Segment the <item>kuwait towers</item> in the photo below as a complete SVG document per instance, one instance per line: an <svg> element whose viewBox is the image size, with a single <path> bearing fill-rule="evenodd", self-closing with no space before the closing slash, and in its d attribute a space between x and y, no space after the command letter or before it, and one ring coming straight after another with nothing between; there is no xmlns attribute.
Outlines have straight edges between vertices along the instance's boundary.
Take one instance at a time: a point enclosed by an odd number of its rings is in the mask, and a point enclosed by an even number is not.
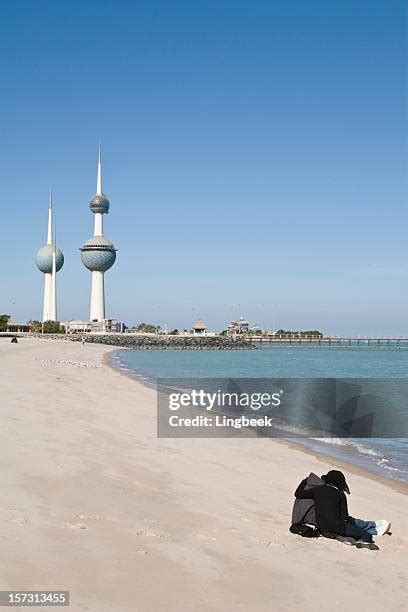
<svg viewBox="0 0 408 612"><path fill-rule="evenodd" d="M106 239L103 234L103 215L109 213L109 202L106 196L102 192L101 148L99 146L97 181L97 190L96 194L90 201L89 207L94 215L94 235L80 248L82 261L86 268L90 270L92 274L90 316L90 321L101 321L105 319L104 273L113 266L116 258L116 250L112 242Z"/></svg>
<svg viewBox="0 0 408 612"><path fill-rule="evenodd" d="M57 321L56 278L57 272L61 269L64 263L64 257L62 251L56 246L55 233L54 228L54 239L52 235L52 194L50 189L49 205L48 212L48 220L47 243L39 249L36 255L36 264L39 270L44 273L44 292L43 315L42 321Z"/></svg>

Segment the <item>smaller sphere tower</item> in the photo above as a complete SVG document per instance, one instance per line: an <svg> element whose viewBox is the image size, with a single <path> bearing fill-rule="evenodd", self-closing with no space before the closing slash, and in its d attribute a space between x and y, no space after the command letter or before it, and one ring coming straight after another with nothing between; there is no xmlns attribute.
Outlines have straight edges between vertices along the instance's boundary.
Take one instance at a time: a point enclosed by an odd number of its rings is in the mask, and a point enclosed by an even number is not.
<svg viewBox="0 0 408 612"><path fill-rule="evenodd" d="M56 274L62 269L64 262L64 257L62 251L57 247L54 229L54 239L52 235L52 193L50 188L48 215L48 220L47 243L37 251L35 262L38 269L44 273L44 296L42 321L57 321L57 316Z"/></svg>

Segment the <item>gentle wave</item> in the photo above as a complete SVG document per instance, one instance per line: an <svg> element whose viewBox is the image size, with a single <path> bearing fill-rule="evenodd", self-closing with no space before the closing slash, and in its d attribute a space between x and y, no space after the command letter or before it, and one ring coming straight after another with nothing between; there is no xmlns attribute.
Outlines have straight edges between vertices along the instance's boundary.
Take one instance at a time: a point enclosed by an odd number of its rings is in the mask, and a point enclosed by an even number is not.
<svg viewBox="0 0 408 612"><path fill-rule="evenodd" d="M353 440L338 438L314 438L315 440L319 440L326 444L330 444L340 446L350 446L356 449L360 454L364 455L368 455L376 457L381 457L381 454L377 452L372 448L367 446L364 446L361 442L357 442ZM388 460L383 458L381 459Z"/></svg>

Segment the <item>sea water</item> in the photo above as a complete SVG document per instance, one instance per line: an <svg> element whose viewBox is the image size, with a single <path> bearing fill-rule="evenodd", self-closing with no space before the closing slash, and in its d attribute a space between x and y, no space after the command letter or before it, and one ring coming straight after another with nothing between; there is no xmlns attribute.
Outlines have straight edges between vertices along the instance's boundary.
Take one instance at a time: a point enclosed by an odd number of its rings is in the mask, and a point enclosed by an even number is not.
<svg viewBox="0 0 408 612"><path fill-rule="evenodd" d="M117 350L111 356L111 364L122 371L149 384L153 384L159 378L343 378L391 378L408 379L408 351L404 349L382 347L374 348L355 346L340 348L332 347L273 345L263 345L257 350L217 351L205 350L201 351L165 350ZM408 482L408 438L354 439L336 438L324 439L304 438L295 440L311 449L350 462L387 477ZM401 397L401 405L406 403Z"/></svg>

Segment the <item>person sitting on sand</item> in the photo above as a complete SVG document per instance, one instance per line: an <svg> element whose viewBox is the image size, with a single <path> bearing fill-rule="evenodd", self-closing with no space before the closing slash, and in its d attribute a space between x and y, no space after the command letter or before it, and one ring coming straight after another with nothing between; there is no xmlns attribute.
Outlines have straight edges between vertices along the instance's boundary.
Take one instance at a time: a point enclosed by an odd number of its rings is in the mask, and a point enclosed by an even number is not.
<svg viewBox="0 0 408 612"><path fill-rule="evenodd" d="M387 521L365 521L349 516L346 495L350 493L344 474L337 470L332 470L322 477L323 484L306 489L307 479L303 480L295 491L295 498L300 499L313 499L315 504L316 526L321 534L336 534L337 538L346 544L354 545L358 548L367 548L373 550L379 550L373 540L373 535L383 535L389 531L391 524Z"/></svg>

